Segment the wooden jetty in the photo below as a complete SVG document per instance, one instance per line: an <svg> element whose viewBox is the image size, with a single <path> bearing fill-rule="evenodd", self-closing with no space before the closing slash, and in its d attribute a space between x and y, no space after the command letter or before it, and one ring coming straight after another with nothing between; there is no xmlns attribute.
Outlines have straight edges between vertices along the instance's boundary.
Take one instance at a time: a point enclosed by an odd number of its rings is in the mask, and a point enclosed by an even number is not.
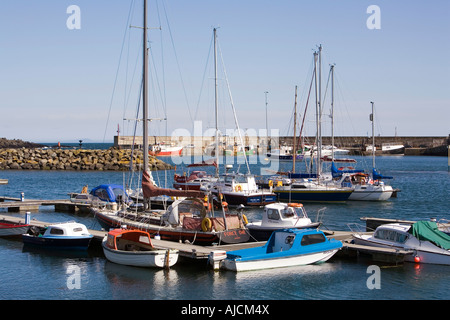
<svg viewBox="0 0 450 320"><path fill-rule="evenodd" d="M343 247L336 256L347 257L356 257L361 253L370 255L374 261L386 263L393 263L398 264L403 262L404 256L412 253L409 251L401 250L397 250L393 248L386 248L367 246L356 245L351 242L351 234L354 232L346 231L336 231L322 230L327 237L336 239L343 242ZM219 250L230 251L265 245L265 241L225 245L203 246L188 243L184 243L157 239L152 239L153 245L159 249L177 249L181 257L197 260L207 260L210 253L215 250ZM107 233L107 231L101 230L88 230L94 236L92 244L98 247ZM25 223L25 217L15 217L8 215L0 215L0 221L16 223ZM31 219L30 225L35 226L44 227L52 223Z"/></svg>
<svg viewBox="0 0 450 320"><path fill-rule="evenodd" d="M38 211L41 206L54 206L56 210L60 211L75 212L78 210L85 210L91 207L89 204L76 203L69 200L71 199L49 200L23 199L19 198L9 197L0 197L0 209L7 209L8 212L17 212Z"/></svg>

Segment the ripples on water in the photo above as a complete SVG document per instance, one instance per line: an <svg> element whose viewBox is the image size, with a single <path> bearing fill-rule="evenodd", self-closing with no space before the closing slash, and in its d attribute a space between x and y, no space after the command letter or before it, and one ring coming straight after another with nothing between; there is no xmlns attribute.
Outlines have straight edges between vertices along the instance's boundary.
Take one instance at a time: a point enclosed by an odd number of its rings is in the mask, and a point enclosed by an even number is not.
<svg viewBox="0 0 450 320"><path fill-rule="evenodd" d="M355 259L335 259L320 265L301 266L282 269L242 272L215 272L209 269L204 261L195 263L182 261L169 270L144 269L117 265L105 260L102 252L98 249L79 255L25 248L20 240L0 239L0 299L72 299L89 300L102 299L199 300L238 300L363 299L380 299L384 300L401 299L449 299L450 270L448 266L406 264L399 266L381 266L381 289L368 289L366 282L369 276L366 268L374 262L362 257ZM447 159L439 157L378 157L377 166L383 174L395 176L390 184L401 190L397 198L382 203L350 202L343 204L320 204L304 203L310 217L314 220L318 210L326 206L323 222L325 228L337 230L348 230L348 223L363 223L360 218L366 216L413 220L432 218L450 218L448 210L450 183L450 175L447 170ZM9 180L9 184L0 188L0 195L19 197L22 191L28 199L67 199L67 193L80 191L86 183L90 189L102 183L122 183L125 178L124 173L112 172L2 171L0 176ZM40 211L32 213L32 217L39 220L54 222L77 220L92 229L100 229L98 223L90 215L54 212L53 208L42 207ZM81 289L69 289L67 283L69 269L74 265L79 268L81 277ZM261 218L261 209L246 210L249 220ZM156 174L160 181L167 181L171 186L171 171L166 175L160 172ZM18 212L11 215L23 215Z"/></svg>

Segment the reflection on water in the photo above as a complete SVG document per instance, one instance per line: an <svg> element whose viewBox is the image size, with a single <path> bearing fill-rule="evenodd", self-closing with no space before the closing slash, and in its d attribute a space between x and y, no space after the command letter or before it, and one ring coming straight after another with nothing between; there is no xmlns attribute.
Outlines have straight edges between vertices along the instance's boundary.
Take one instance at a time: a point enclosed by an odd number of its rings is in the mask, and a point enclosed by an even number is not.
<svg viewBox="0 0 450 320"><path fill-rule="evenodd" d="M209 269L205 261L180 261L169 270L138 268L119 265L106 261L100 249L83 252L60 252L24 247L20 239L0 239L0 299L75 299L86 300L109 299L200 300L276 300L325 299L379 299L383 300L402 299L448 299L450 283L450 266L406 264L395 267L380 265L380 290L367 288L368 267L376 263L363 256L351 259L333 258L324 264L245 272L215 271ZM347 223L360 223L363 216L412 220L428 218L432 215L437 218L450 218L448 210L448 192L450 185L446 157L378 157L377 166L383 174L395 176L390 184L401 190L397 198L384 202L349 202L342 204L326 204L304 203L305 208L310 218L314 220L319 209L326 207L323 218L323 227L334 230L348 230ZM9 184L0 188L1 195L19 197L22 191L27 199L36 198L63 199L68 198L67 193L80 191L86 183L91 188L103 183L123 183L123 172L88 172L2 171L2 178L9 179ZM50 222L74 220L85 224L92 229L101 229L92 215L78 213L56 212L51 207L41 207L40 211L32 214L32 218ZM70 289L67 285L70 269L75 268L80 274L80 289ZM261 218L262 208L252 208L244 212L249 220ZM6 213L22 217L24 213ZM171 172L167 185L171 184ZM155 176L165 172L154 172Z"/></svg>

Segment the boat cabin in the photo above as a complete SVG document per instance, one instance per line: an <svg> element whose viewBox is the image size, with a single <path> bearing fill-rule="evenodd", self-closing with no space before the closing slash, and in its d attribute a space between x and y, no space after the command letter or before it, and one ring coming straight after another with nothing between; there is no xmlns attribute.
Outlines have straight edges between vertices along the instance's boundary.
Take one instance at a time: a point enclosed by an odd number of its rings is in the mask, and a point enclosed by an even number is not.
<svg viewBox="0 0 450 320"><path fill-rule="evenodd" d="M106 246L110 248L115 250L130 251L140 251L143 249L149 250L154 247L151 242L150 233L140 230L114 229L108 232Z"/></svg>
<svg viewBox="0 0 450 320"><path fill-rule="evenodd" d="M321 232L314 229L304 229L300 230L290 229L285 229L285 230L274 232L269 240L266 245L267 251L265 252L269 253L280 252L289 250L293 247L297 248L302 247L306 247L310 245L318 244L327 242L326 236Z"/></svg>
<svg viewBox="0 0 450 320"><path fill-rule="evenodd" d="M309 219L303 206L301 203L274 203L265 206L262 219L262 224L267 225L271 224L280 225L280 224L287 225L295 225L296 222L303 218Z"/></svg>
<svg viewBox="0 0 450 320"><path fill-rule="evenodd" d="M258 191L258 187L255 180L254 176L250 175L239 174L233 173L228 173L221 176L218 182L219 187L220 191L226 191L239 192L252 193Z"/></svg>
<svg viewBox="0 0 450 320"><path fill-rule="evenodd" d="M389 224L387 225L378 227L374 233L373 237L376 239L388 242L405 243L409 237L409 233L410 225L394 224Z"/></svg>
<svg viewBox="0 0 450 320"><path fill-rule="evenodd" d="M88 231L85 225L79 223L73 222L68 222L66 223L61 223L48 226L45 230L43 236L46 237L93 237Z"/></svg>

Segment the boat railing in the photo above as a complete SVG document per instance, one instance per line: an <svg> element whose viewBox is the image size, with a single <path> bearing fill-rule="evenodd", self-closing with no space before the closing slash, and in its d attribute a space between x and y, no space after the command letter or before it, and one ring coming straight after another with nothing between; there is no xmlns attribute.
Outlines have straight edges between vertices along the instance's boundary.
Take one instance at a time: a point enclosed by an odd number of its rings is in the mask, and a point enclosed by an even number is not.
<svg viewBox="0 0 450 320"><path fill-rule="evenodd" d="M374 229L366 227L366 225L358 223L348 223L347 225L351 232L355 233L356 234L361 234L374 231Z"/></svg>
<svg viewBox="0 0 450 320"><path fill-rule="evenodd" d="M325 211L327 208L328 207L324 207L322 208L317 211L316 218L316 222L322 222Z"/></svg>
<svg viewBox="0 0 450 320"><path fill-rule="evenodd" d="M445 218L442 218L438 220L436 224L437 224L439 230L445 233L450 234L450 220Z"/></svg>

